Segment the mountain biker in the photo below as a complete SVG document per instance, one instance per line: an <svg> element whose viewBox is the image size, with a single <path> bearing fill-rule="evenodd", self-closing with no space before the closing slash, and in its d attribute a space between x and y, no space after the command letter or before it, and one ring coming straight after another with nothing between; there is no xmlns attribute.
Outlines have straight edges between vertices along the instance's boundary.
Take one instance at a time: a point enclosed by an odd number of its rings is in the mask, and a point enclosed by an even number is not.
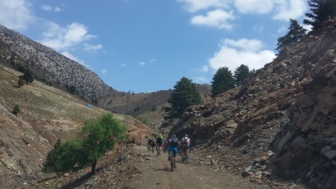
<svg viewBox="0 0 336 189"><path fill-rule="evenodd" d="M170 151L173 151L174 162L174 166L176 169L176 158L178 147L178 146L180 143L176 135L174 134L173 133L171 137L168 141L168 161L170 161Z"/></svg>
<svg viewBox="0 0 336 189"><path fill-rule="evenodd" d="M161 134L159 134L156 139L156 144L158 147L161 152L161 149L163 137Z"/></svg>
<svg viewBox="0 0 336 189"><path fill-rule="evenodd" d="M153 153L154 151L154 149L155 143L153 139L148 139L147 143L149 151L151 148L152 150Z"/></svg>
<svg viewBox="0 0 336 189"><path fill-rule="evenodd" d="M188 154L189 150L190 142L190 137L189 139L188 134L186 134L185 137L183 137L181 141L182 146L182 150L184 153L185 149Z"/></svg>

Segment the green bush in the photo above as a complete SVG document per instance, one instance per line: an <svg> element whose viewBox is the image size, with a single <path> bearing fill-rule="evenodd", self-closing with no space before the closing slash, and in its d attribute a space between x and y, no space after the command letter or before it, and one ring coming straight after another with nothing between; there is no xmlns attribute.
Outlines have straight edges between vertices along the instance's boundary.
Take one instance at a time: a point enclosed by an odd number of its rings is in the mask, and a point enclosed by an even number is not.
<svg viewBox="0 0 336 189"><path fill-rule="evenodd" d="M47 156L46 160L43 164L43 171L45 172L49 172L54 170L58 171L57 164L56 165L57 161L57 152L59 149L61 144L61 140L59 139L58 139L52 150L47 154Z"/></svg>
<svg viewBox="0 0 336 189"><path fill-rule="evenodd" d="M23 77L19 77L18 84L19 88L20 87L24 86L25 81L24 81Z"/></svg>
<svg viewBox="0 0 336 189"><path fill-rule="evenodd" d="M54 171L59 171L64 172L72 170L77 170L87 166L91 164L91 174L94 175L96 166L98 159L105 155L106 152L113 149L116 143L124 139L125 137L125 129L118 120L115 119L112 114L105 114L95 120L90 120L85 122L84 126L78 136L74 139L61 144L59 146L56 150L49 152L51 157L49 158L51 163L48 163L48 156L45 165L49 165L50 164L49 168ZM53 155L56 151L57 156Z"/></svg>
<svg viewBox="0 0 336 189"><path fill-rule="evenodd" d="M140 119L141 122L149 127L150 127L151 122L148 116L145 116L141 117L141 121Z"/></svg>
<svg viewBox="0 0 336 189"><path fill-rule="evenodd" d="M13 114L18 115L16 114L20 113L21 110L20 109L18 105L15 105L13 109Z"/></svg>

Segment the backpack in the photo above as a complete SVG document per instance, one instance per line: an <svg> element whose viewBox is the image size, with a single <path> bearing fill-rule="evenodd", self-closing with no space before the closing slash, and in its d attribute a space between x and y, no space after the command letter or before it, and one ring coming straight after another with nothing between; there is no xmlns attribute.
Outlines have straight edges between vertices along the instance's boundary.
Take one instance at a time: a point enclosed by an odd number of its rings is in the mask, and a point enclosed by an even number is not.
<svg viewBox="0 0 336 189"><path fill-rule="evenodd" d="M184 144L187 145L189 145L189 141L187 137L185 137L182 139Z"/></svg>
<svg viewBox="0 0 336 189"><path fill-rule="evenodd" d="M171 146L175 146L174 147L178 146L178 139L176 138L172 138L170 142Z"/></svg>

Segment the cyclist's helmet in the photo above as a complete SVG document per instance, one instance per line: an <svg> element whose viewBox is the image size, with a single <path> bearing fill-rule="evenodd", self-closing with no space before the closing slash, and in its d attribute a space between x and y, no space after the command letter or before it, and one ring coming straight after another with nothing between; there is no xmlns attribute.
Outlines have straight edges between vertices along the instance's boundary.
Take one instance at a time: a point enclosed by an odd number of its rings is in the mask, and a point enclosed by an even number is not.
<svg viewBox="0 0 336 189"><path fill-rule="evenodd" d="M188 137L188 134L186 134L185 137Z"/></svg>

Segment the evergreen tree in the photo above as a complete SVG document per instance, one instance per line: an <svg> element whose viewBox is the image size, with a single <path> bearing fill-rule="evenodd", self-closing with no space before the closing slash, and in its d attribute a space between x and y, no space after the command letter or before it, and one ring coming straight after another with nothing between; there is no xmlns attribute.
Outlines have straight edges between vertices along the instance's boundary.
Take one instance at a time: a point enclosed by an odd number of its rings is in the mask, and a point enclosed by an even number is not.
<svg viewBox="0 0 336 189"><path fill-rule="evenodd" d="M306 34L307 30L300 26L296 20L290 19L290 24L288 33L285 36L278 38L277 48L276 49L277 51L281 51L283 48L301 40Z"/></svg>
<svg viewBox="0 0 336 189"><path fill-rule="evenodd" d="M308 3L310 7L310 13L306 13L305 16L306 14L307 19L304 19L304 24L310 25L314 28L312 29L315 30L323 27L324 23L328 20L332 18L336 17L336 1L334 0L308 0Z"/></svg>
<svg viewBox="0 0 336 189"><path fill-rule="evenodd" d="M167 115L166 119L180 118L183 114L184 112L189 106L194 105L201 103L201 98L199 93L196 88L196 85L190 80L184 77L182 77L180 81L179 80L175 86L170 98L169 97L168 102L171 106L165 109L165 112L166 110L168 117Z"/></svg>
<svg viewBox="0 0 336 189"><path fill-rule="evenodd" d="M234 77L233 75L235 82L235 84L238 85L242 84L243 81L250 77L250 73L249 69L247 65L242 64L237 68L236 69L234 73Z"/></svg>
<svg viewBox="0 0 336 189"><path fill-rule="evenodd" d="M212 87L211 91L212 95L210 96L214 97L219 94L227 91L230 89L235 87L235 82L231 71L226 67L222 67L218 69L213 78L212 83Z"/></svg>

